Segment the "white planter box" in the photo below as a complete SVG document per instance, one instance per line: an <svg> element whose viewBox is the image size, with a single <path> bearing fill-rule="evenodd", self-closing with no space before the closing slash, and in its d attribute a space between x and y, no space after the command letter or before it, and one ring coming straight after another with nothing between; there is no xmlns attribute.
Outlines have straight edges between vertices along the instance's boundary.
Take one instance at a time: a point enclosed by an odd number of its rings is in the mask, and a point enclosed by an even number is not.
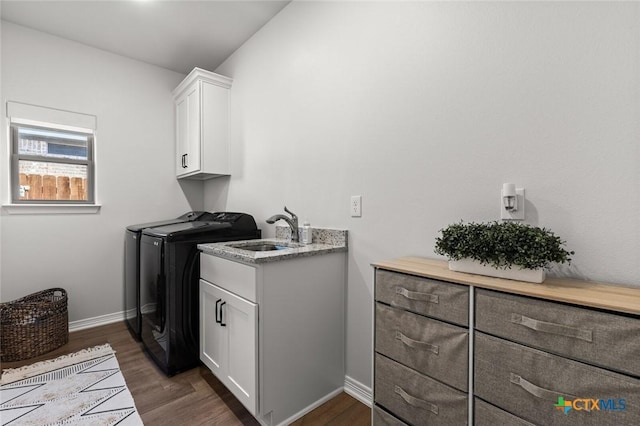
<svg viewBox="0 0 640 426"><path fill-rule="evenodd" d="M461 259L463 260L452 261L448 261L449 269L455 271L508 279L522 281L537 283L542 283L545 279L545 269L540 269L533 270L531 269L518 269L517 266L510 269L497 269L488 265L483 265L474 260L468 259Z"/></svg>

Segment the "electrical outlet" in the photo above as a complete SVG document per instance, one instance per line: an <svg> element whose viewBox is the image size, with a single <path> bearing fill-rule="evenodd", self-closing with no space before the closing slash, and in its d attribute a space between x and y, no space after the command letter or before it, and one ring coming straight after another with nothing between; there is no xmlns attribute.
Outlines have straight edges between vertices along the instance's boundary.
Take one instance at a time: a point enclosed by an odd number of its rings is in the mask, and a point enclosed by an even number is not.
<svg viewBox="0 0 640 426"><path fill-rule="evenodd" d="M361 208L362 200L362 196L360 195L354 195L356 196L351 196L350 207L351 218L352 217L361 217L362 215Z"/></svg>

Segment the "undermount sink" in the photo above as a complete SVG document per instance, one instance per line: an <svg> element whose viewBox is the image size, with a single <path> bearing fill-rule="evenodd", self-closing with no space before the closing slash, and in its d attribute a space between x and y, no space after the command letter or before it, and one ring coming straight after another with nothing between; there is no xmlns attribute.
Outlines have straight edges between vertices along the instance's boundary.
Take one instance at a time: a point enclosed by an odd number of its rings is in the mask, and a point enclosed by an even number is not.
<svg viewBox="0 0 640 426"><path fill-rule="evenodd" d="M251 251L270 251L283 249L288 247L279 246L272 244L257 244L259 245L254 245L244 246L238 247L238 248Z"/></svg>
<svg viewBox="0 0 640 426"><path fill-rule="evenodd" d="M291 248L296 248L283 245L276 244L270 243L260 243L258 244L251 244L247 245L243 244L230 244L229 246L234 248L251 251L273 251L286 249Z"/></svg>

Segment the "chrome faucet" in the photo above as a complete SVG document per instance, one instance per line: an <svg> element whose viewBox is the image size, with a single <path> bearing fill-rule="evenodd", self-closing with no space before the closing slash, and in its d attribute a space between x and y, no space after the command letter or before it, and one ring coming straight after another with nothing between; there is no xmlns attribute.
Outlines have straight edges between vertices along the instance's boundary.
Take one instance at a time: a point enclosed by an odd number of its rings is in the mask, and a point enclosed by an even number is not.
<svg viewBox="0 0 640 426"><path fill-rule="evenodd" d="M297 242L299 241L298 228L298 217L285 206L284 208L285 212L291 215L291 218L281 214L277 214L270 217L266 220L267 223L272 224L281 219L287 222L291 229L291 241Z"/></svg>

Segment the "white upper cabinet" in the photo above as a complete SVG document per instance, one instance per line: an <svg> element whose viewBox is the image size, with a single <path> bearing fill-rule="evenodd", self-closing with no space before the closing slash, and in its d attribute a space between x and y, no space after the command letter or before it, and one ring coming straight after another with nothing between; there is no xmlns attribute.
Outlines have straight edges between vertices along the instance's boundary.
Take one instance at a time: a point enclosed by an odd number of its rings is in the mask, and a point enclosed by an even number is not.
<svg viewBox="0 0 640 426"><path fill-rule="evenodd" d="M203 180L230 174L229 163L229 112L230 90L233 79L201 69L195 68L181 83L173 92L176 109L176 177Z"/></svg>

